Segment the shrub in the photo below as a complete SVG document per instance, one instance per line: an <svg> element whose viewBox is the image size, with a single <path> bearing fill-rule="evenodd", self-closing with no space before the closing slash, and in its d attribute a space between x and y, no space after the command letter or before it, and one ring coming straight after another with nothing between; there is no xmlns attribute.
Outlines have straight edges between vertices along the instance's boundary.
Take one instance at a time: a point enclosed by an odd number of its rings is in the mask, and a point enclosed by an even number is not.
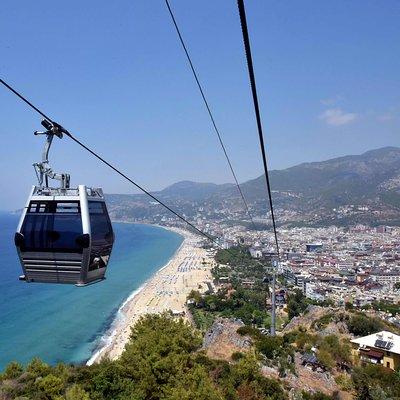
<svg viewBox="0 0 400 400"><path fill-rule="evenodd" d="M260 338L263 336L259 330L250 326L246 325L244 326L242 326L237 329L237 333L241 335L242 336L249 336L253 338Z"/></svg>
<svg viewBox="0 0 400 400"><path fill-rule="evenodd" d="M11 362L6 368L2 376L3 379L14 379L20 377L23 372L23 368L22 365L17 362Z"/></svg>
<svg viewBox="0 0 400 400"><path fill-rule="evenodd" d="M69 388L66 392L66 400L90 400L89 394L78 385L76 384L75 384Z"/></svg>
<svg viewBox="0 0 400 400"><path fill-rule="evenodd" d="M244 357L244 354L241 352L234 352L233 354L232 352L231 359L234 361L238 361Z"/></svg>
<svg viewBox="0 0 400 400"><path fill-rule="evenodd" d="M44 394L46 400L47 399L53 399L57 396L60 395L63 388L63 384L62 379L51 374L50 374L45 377L39 380L37 384L38 389Z"/></svg>
<svg viewBox="0 0 400 400"><path fill-rule="evenodd" d="M395 399L400 398L400 376L391 370L378 365L366 364L365 366L353 368L352 379L356 394L355 398L360 400L369 399Z"/></svg>
<svg viewBox="0 0 400 400"><path fill-rule="evenodd" d="M353 388L353 383L351 377L346 374L341 374L335 377L335 381L340 388L345 391L351 391Z"/></svg>
<svg viewBox="0 0 400 400"><path fill-rule="evenodd" d="M321 364L322 365L329 370L333 369L334 368L336 364L334 359L330 353L327 350L321 349L317 352L317 358L318 360Z"/></svg>
<svg viewBox="0 0 400 400"><path fill-rule="evenodd" d="M313 322L311 327L314 328L312 329L318 328L321 330L327 327L328 324L333 321L334 315L331 313L329 313L314 321Z"/></svg>
<svg viewBox="0 0 400 400"><path fill-rule="evenodd" d="M26 369L27 372L33 375L33 377L43 377L49 374L51 370L50 366L38 358L34 357L31 361L27 366Z"/></svg>

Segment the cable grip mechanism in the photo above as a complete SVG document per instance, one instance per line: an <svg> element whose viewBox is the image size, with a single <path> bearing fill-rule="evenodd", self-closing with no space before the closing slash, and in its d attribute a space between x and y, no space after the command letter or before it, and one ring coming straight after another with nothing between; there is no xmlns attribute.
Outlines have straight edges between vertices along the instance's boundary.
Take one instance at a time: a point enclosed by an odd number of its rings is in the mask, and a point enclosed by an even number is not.
<svg viewBox="0 0 400 400"><path fill-rule="evenodd" d="M65 129L58 124L45 119L41 121L41 125L47 130L45 131L35 131L33 135L46 135L46 140L42 154L42 161L38 163L33 164L38 181L40 187L45 188L49 188L49 178L51 179L60 180L60 189L68 189L70 186L70 175L65 173L57 173L50 167L48 158L49 152L54 136L56 136L60 139L62 139Z"/></svg>

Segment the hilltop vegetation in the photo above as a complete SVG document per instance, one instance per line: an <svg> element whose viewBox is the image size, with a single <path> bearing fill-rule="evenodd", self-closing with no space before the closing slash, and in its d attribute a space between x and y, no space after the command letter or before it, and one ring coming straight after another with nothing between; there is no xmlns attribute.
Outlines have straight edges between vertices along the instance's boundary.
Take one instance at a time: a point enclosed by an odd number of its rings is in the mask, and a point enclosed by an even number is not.
<svg viewBox="0 0 400 400"><path fill-rule="evenodd" d="M316 399L340 398L345 393L360 400L369 400L389 398L395 399L399 395L397 386L392 382L400 383L400 374L392 371L386 371L382 366L360 366L357 359L353 359L350 342L351 335L362 336L385 329L398 332L395 326L374 316L370 316L347 305L346 309L335 307L331 301L317 302L306 298L300 289L291 289L286 294L286 302L283 313L287 315L290 322L279 336L273 337L266 334L265 328L269 328L270 321L266 300L269 296L268 279L264 279L265 269L251 257L245 247L238 247L228 250L218 250L214 259L219 263L212 271L215 280L224 282L223 288L214 293L202 294L193 291L189 297L194 301L190 308L197 327L205 332L217 317L220 325L224 323L221 317L238 319L244 323L237 331L240 335L251 338L252 348L265 372L266 376L280 380L287 389L292 388L300 398L306 399L307 395L300 392L304 390L313 392ZM241 353L233 352L228 343L219 341L219 345L231 352L232 361L239 359L249 351L244 347ZM371 308L395 311L394 307L380 302ZM227 354L220 355L227 360ZM310 365L312 371L303 365ZM387 377L391 376L391 383Z"/></svg>
<svg viewBox="0 0 400 400"><path fill-rule="evenodd" d="M141 319L132 330L130 341L120 359L113 361L104 361L92 366L69 366L61 364L52 367L36 359L25 367L12 362L0 376L0 399L5 400L17 399L54 400L129 400L135 399L202 400L220 400L224 399L239 400L283 400L287 398L285 391L278 381L264 377L260 374L258 365L254 356L250 354L242 358L235 364L211 360L198 350L201 344L201 337L187 324L181 320L177 321L166 314L147 316Z"/></svg>
<svg viewBox="0 0 400 400"><path fill-rule="evenodd" d="M250 256L250 254L247 248L240 246L225 250L218 250L215 256L218 265L212 269L213 278L217 281L229 277L229 287L223 288L216 293L208 293L202 297L198 291L192 291L188 298L194 300L194 304L190 307L196 327L203 331L209 328L214 320L218 317L235 318L242 320L247 325L253 324L264 327L269 327L270 323L269 318L270 314L266 309L266 298L270 297L268 283L265 278L265 267ZM246 286L246 283L250 285L250 287Z"/></svg>
<svg viewBox="0 0 400 400"><path fill-rule="evenodd" d="M352 364L347 342L334 335L324 336L307 331L297 330L278 337L262 336L258 330L250 327L240 328L242 334L250 335L254 343L254 350L244 353L236 353L230 362L210 359L200 348L202 340L198 332L181 320L175 320L167 314L161 315L149 315L141 319L132 330L130 341L120 359L113 361L105 360L93 366L76 366L60 364L52 367L36 358L24 367L14 361L0 375L0 400L7 400L198 400L282 400L289 399L290 384L294 379L299 385L306 384L295 377L302 374L294 360L298 351L309 351L312 345L318 347L317 358L326 370L334 373L340 364ZM400 374L376 365L354 366L351 373L335 373L337 384L359 400L400 399ZM296 400L332 400L341 398L338 393L330 395L319 392L309 392L299 389L294 395ZM271 366L278 365L280 378L267 377L260 370L261 365ZM317 386L323 383L316 381Z"/></svg>
<svg viewBox="0 0 400 400"><path fill-rule="evenodd" d="M192 291L188 296L193 302L190 308L196 327L203 331L209 328L214 320L218 317L237 318L244 322L245 324L268 329L270 328L270 313L266 300L270 298L270 289L269 284L271 279L266 270L270 262L261 263L250 256L249 250L242 245L225 250L217 250L215 258L218 265L211 270L215 282L228 278L230 284L220 289L215 293L208 293L202 296L196 291ZM320 302L307 299L299 288L288 293L286 312L278 315L278 327L287 321L286 314L289 320L305 312L309 305L318 305L327 306L332 304L328 301Z"/></svg>

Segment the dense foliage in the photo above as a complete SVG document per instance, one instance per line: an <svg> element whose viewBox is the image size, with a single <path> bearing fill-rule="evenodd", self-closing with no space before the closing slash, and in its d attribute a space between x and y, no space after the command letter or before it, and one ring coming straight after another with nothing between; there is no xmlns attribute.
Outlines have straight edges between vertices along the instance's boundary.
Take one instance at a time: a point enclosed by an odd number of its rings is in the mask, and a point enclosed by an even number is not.
<svg viewBox="0 0 400 400"><path fill-rule="evenodd" d="M224 249L219 249L215 256L215 261L218 263L228 265L237 265L250 263L254 262L247 248L243 246L237 246L229 249L230 250Z"/></svg>
<svg viewBox="0 0 400 400"><path fill-rule="evenodd" d="M290 320L291 319L304 313L309 305L315 305L327 307L328 306L332 306L333 304L332 300L318 301L312 300L306 297L300 289L296 289L288 294L287 305L288 316Z"/></svg>
<svg viewBox="0 0 400 400"><path fill-rule="evenodd" d="M203 330L209 328L209 322L212 322L218 316L230 318L236 318L242 320L246 325L254 324L269 327L269 314L266 310L266 298L267 294L264 290L248 289L238 287L236 290L220 290L215 294L200 296L198 292L194 291L190 293L189 298L195 299L195 304L190 308L197 327ZM207 321L207 315L212 317Z"/></svg>
<svg viewBox="0 0 400 400"><path fill-rule="evenodd" d="M177 321L166 315L151 315L141 319L132 330L131 339L120 359L115 361L104 361L92 366L68 366L61 364L50 366L35 358L26 368L12 362L0 376L0 399L75 400L139 400L143 399L188 400L220 400L224 399L239 400L272 400L285 399L286 395L278 381L263 377L259 371L259 365L252 355L242 355L235 364L211 360L198 350L202 340L191 327L182 321Z"/></svg>
<svg viewBox="0 0 400 400"><path fill-rule="evenodd" d="M370 304L363 307L361 308L366 310L371 309L378 311L383 311L391 314L394 315L400 314L400 303L396 304L391 303L386 301L375 301Z"/></svg>
<svg viewBox="0 0 400 400"><path fill-rule="evenodd" d="M352 364L351 355L351 349L350 344L347 340L341 339L335 335L328 335L324 336L308 332L304 330L294 330L284 336L283 338L285 342L295 345L296 349L302 352L309 352L314 346L317 350L316 355L319 362L323 366L328 370L331 370L343 364L350 365Z"/></svg>
<svg viewBox="0 0 400 400"><path fill-rule="evenodd" d="M309 303L301 290L297 289L292 293L292 294L288 295L287 305L288 315L289 319L293 319L292 318L301 314L305 311L309 304Z"/></svg>
<svg viewBox="0 0 400 400"><path fill-rule="evenodd" d="M348 321L347 320L347 325L350 332L357 336L365 336L382 330L385 328L385 324L380 319L376 318L372 318L360 313L355 313L357 314L352 315Z"/></svg>
<svg viewBox="0 0 400 400"><path fill-rule="evenodd" d="M192 291L187 297L195 302L190 306L192 315L197 328L204 332L209 328L214 320L218 317L223 317L240 319L247 325L256 325L262 327L269 328L270 324L270 314L267 310L266 299L270 296L268 284L265 281L265 266L261 263L251 257L247 248L243 246L239 246L224 250L218 250L215 256L218 265L212 269L212 274L216 282L223 277L229 277L229 288L220 289L217 293L207 293L203 295L196 291Z"/></svg>
<svg viewBox="0 0 400 400"><path fill-rule="evenodd" d="M294 373L294 352L308 352L315 346L318 360L327 370L335 371L344 364L352 368L352 374L338 374L336 381L342 389L354 392L357 400L393 399L400 398L400 373L375 365L364 365L353 367L349 342L334 335L321 335L300 329L292 331L282 336L272 337L261 334L259 330L250 326L243 326L237 332L251 337L254 344L255 353L234 353L231 363L210 359L200 349L202 341L198 333L182 320L175 320L167 314L147 316L141 319L132 330L130 341L120 359L115 361L106 360L92 366L73 366L61 364L50 366L36 358L24 367L14 362L9 364L0 376L0 400L41 400L162 400L275 400L288 398L287 392L278 380L265 378L260 372L260 359L264 364L278 367L280 377L285 377L288 372ZM296 394L296 399L327 400L333 398L319 393L304 393ZM359 321L359 315L354 315L355 321Z"/></svg>
<svg viewBox="0 0 400 400"><path fill-rule="evenodd" d="M400 399L400 371L396 372L378 365L366 364L365 366L357 367L353 370L352 377L354 387L356 391L355 399L360 400Z"/></svg>
<svg viewBox="0 0 400 400"><path fill-rule="evenodd" d="M251 257L250 253L247 247L243 246L236 246L238 247L233 247L228 250L222 249L218 250L215 256L215 261L220 265L212 270L213 276L218 279L217 277L229 275L230 281L234 287L241 284L242 281L249 279L254 280L256 285L262 286L263 279L266 273L266 268L270 264L266 261L259 262L261 261ZM228 269L224 267L228 265Z"/></svg>

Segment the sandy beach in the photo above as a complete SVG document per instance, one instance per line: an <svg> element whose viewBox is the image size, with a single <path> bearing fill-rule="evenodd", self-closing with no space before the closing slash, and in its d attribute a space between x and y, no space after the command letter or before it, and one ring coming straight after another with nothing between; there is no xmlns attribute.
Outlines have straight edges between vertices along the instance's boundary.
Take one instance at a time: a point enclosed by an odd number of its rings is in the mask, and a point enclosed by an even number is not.
<svg viewBox="0 0 400 400"><path fill-rule="evenodd" d="M192 289L203 292L208 289L207 283L211 283L211 270L214 260L207 254L207 250L200 248L201 239L185 230L174 228L167 228L178 233L184 237L184 241L171 260L138 290L127 299L120 309L107 337L107 343L95 353L86 364L90 365L105 357L116 360L121 354L129 338L131 328L142 315L150 313L159 313L170 310L175 314L187 318L186 305L186 298Z"/></svg>

